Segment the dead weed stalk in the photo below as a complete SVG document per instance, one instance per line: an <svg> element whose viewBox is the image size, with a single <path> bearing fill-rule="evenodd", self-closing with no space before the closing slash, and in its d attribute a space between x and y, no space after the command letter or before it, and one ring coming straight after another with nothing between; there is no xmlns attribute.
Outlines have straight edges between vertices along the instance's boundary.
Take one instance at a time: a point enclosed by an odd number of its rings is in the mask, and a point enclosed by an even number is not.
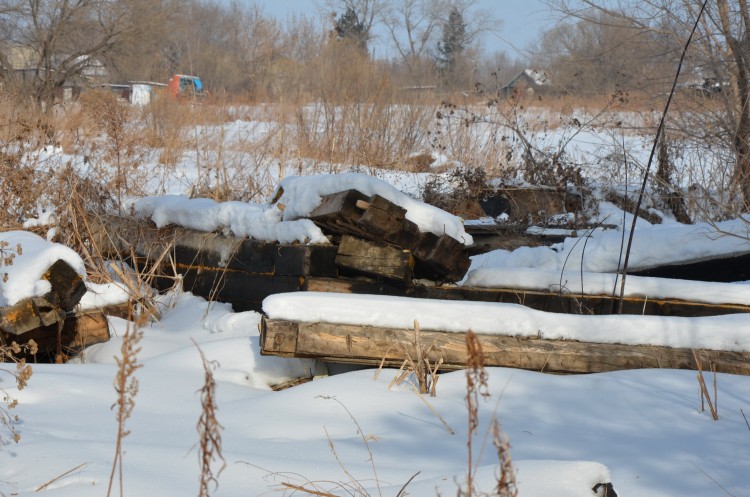
<svg viewBox="0 0 750 497"><path fill-rule="evenodd" d="M14 341L7 345L4 343L0 343L0 362L4 363L11 362L15 364L15 369L0 368L0 372L7 374L13 377L17 390L22 391L27 385L28 381L32 375L32 369L31 365L27 364L25 358L17 358L23 355L34 355L38 352L36 342L32 339L25 344L20 345ZM16 431L15 425L19 420L17 415L11 414L11 410L17 407L18 403L18 399L1 387L0 391L4 405L0 405L0 425L4 429L0 434L0 445L4 445L10 442L18 443L20 440L20 434ZM6 431L10 437L6 439Z"/></svg>
<svg viewBox="0 0 750 497"><path fill-rule="evenodd" d="M713 401L706 385L705 379L703 373L702 363L698 356L697 352L693 349L693 353L698 371L697 377L701 396L701 412L705 412L705 407L704 400L708 405L713 420L719 420L718 410L717 385L717 373L716 366L712 364L711 369L713 372Z"/></svg>
<svg viewBox="0 0 750 497"><path fill-rule="evenodd" d="M202 409L197 426L199 437L199 459L201 467L199 497L210 497L210 486L218 487L218 477L227 465L222 454L222 445L221 434L223 427L217 419L216 414L218 408L216 402L216 385L212 371L216 366L216 362L209 362L197 343L193 341L200 354L204 373L204 384L200 390L201 402ZM214 473L213 464L218 461L222 462L218 470Z"/></svg>
<svg viewBox="0 0 750 497"><path fill-rule="evenodd" d="M467 391L466 400L468 415L467 446L468 450L467 461L467 478L465 490L458 489L458 497L472 497L476 495L486 495L479 492L475 485L476 472L479 467L479 459L484 448L484 443L479 451L479 457L474 460L474 439L479 426L479 403L480 397L485 399L489 397L488 376L484 366L484 356L481 343L475 333L469 331L466 336L467 350L467 366L466 371ZM517 497L517 491L515 477L515 471L512 465L509 440L501 428L499 421L494 417L491 426L494 446L497 452L499 465L497 478L497 484L492 495L499 497Z"/></svg>
<svg viewBox="0 0 750 497"><path fill-rule="evenodd" d="M130 417L135 406L135 397L138 393L139 383L134 373L143 365L138 363L137 356L141 349L139 343L143 335L142 329L138 326L128 326L122 340L121 351L121 357L116 357L118 369L114 382L114 387L117 394L117 401L112 405L112 409L116 408L117 426L117 432L115 452L106 497L111 495L116 475L119 482L119 491L120 497L124 496L123 487L123 470L122 466L123 456L123 440L130 433L126 426L126 422ZM129 316L128 323L132 322ZM132 315L132 305L130 311Z"/></svg>

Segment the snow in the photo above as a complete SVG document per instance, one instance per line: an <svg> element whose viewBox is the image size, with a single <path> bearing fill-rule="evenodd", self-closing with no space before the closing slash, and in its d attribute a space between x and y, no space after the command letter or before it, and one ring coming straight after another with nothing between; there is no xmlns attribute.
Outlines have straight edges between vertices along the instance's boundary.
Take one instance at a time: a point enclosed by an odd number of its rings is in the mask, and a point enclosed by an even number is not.
<svg viewBox="0 0 750 497"><path fill-rule="evenodd" d="M396 496L407 480L417 474L406 490L412 496L455 495L467 472L466 377L462 371L441 375L429 409L408 384L390 385L397 371L352 370L325 377L325 365L313 361L261 356L258 343L259 313L233 313L230 307L177 291L159 297L162 319L144 325L137 374L139 387L124 443L124 495L197 496L199 466L196 425L201 410L198 392L204 381L198 346L213 366L226 467L213 496L293 495L278 486L284 482L306 484L345 496L352 479L361 482L368 494ZM480 422L475 448L483 444L493 415L497 417L509 439L521 497L591 497L594 484L611 480L619 496L669 496L746 495L750 484L750 428L745 417L750 409L750 377L716 374L720 420L702 412L695 371L636 370L597 374L561 376L501 368L488 368L489 397L478 405ZM114 457L116 433L115 392L116 361L128 323L111 317L114 339L88 348L77 364L34 364L28 387L19 392L5 370L0 371L0 389L20 402L11 413L21 442L0 446L0 493L28 497L47 484L43 492L58 497L105 496ZM366 296L296 294L271 297L264 306L269 315L411 327L416 317L424 328L485 331L560 338L748 350L747 315L700 318L552 315L507 304L452 303ZM368 195L376 193L407 208L407 217L423 229L471 244L460 219L432 209L399 192L417 193L417 175L381 173L388 183L357 174L288 178L282 181L284 213L275 205L225 202L184 197L197 175L190 150L179 168L155 170L152 181L161 191L183 195L144 198L136 202L138 212L161 226L169 224L284 242L325 243L316 227L303 219L326 194L354 187ZM623 231L597 229L584 239L571 238L552 248L525 248L475 257L466 284L551 288L561 284L571 291L611 292L611 276L600 274L617 268ZM669 261L694 262L716 254L748 254L747 225L741 220L718 225L738 236L723 236L710 225L651 225L639 219L630 265L634 268ZM5 259L21 242L22 252L0 269L8 278L0 284L2 305L49 290L40 276L53 261L61 257L83 275L83 265L76 253L26 232L3 233ZM714 303L746 303L747 286L735 284L666 283L629 276L627 294L682 298ZM607 132L578 133L569 145L571 158L609 153ZM82 307L118 304L128 297L121 286L88 284ZM488 493L494 484L497 466L490 439L482 455L475 453L477 484ZM82 159L50 146L29 157L28 161L83 165ZM238 121L225 127L227 136L255 134L263 125ZM624 215L612 205L600 203L600 221L619 225ZM271 386L302 376L316 376L314 381L274 393ZM47 224L55 216L50 212L24 226L30 228ZM556 143L564 130L549 133L545 143ZM282 177L285 172L270 168L265 176ZM611 175L612 171L602 167L596 174Z"/></svg>
<svg viewBox="0 0 750 497"><path fill-rule="evenodd" d="M451 434L408 384L390 385L397 371L384 369L375 380L374 370L349 371L274 393L268 386L302 375L320 374L320 366L311 361L260 356L257 338L258 313L233 313L227 305L209 303L188 293L174 292L161 297L162 320L145 325L139 353L138 390L132 415L125 424L130 433L124 440L123 481L125 495L185 496L197 494L199 466L196 425L200 412L199 390L204 376L195 341L213 365L224 458L227 464L211 496L274 495L282 482L313 485L340 495L348 495L336 482L350 482L347 471L372 495L394 495L412 475L419 473L406 489L415 496L455 495L460 482L465 481L467 449L466 377L462 371L440 375L436 396L426 401L455 433ZM741 495L750 487L748 430L740 410L749 411L750 377L717 374L720 420L714 421L701 408L694 371L638 370L586 375L562 376L492 367L488 371L489 398L478 403L480 424L474 446L478 450L495 415L509 439L521 497L591 497L593 484L611 480L619 496L699 496L724 494ZM43 492L58 497L104 496L115 451L116 415L111 408L117 396L113 384L125 322L114 318L115 339L89 348L80 364L36 364L27 388L19 392L3 377L3 387L20 402L12 412L19 416L20 443L0 447L0 486L6 495L31 496L43 484L51 482ZM497 467L493 449L488 447L481 456L476 452L478 486L486 492L492 488Z"/></svg>
<svg viewBox="0 0 750 497"><path fill-rule="evenodd" d="M298 242L305 243L330 243L322 232L311 220L304 219L289 221L282 221L282 212L276 207L235 201L227 202L217 202L211 199L201 198L190 199L184 195L167 195L156 197L146 197L136 200L133 204L134 210L139 216L150 219L160 228L172 224L196 230L208 232L227 230L232 234L239 237L248 236L259 240L286 243Z"/></svg>
<svg viewBox="0 0 750 497"><path fill-rule="evenodd" d="M684 264L702 261L716 256L731 257L750 253L750 223L742 218L713 224L699 223L692 225L669 224L651 226L647 229L636 229L629 260L629 271L669 264ZM570 237L560 244L550 247L521 247L511 252L498 250L473 257L471 269L486 268L533 268L557 271L574 270L589 272L616 272L621 267L629 231L594 229L578 237Z"/></svg>
<svg viewBox="0 0 750 497"><path fill-rule="evenodd" d="M256 239L268 241L312 243L328 243L327 238L313 222L306 218L320 203L323 196L355 188L368 197L377 194L406 209L406 218L414 222L421 230L439 235L446 234L466 245L471 245L474 239L466 233L461 219L442 210L412 198L385 181L359 173L344 173L289 177L280 182L281 194L276 205L265 205L240 202L219 202L205 198L189 198L184 195L169 195L145 197L133 201L132 206L138 216L151 219L159 228L172 224L206 232L225 230L239 237L249 236Z"/></svg>
<svg viewBox="0 0 750 497"><path fill-rule="evenodd" d="M271 295L263 301L263 311L269 318L296 321L362 325L412 330L414 319L418 321L421 329L438 331L459 332L473 331L477 333L604 343L614 343L634 345L647 345L746 352L750 351L750 320L746 314L733 314L721 316L694 318L654 316L613 315L601 316L549 313L514 304L422 299L376 295L301 292Z"/></svg>
<svg viewBox="0 0 750 497"><path fill-rule="evenodd" d="M464 286L475 287L517 289L546 291L554 293L596 295L620 295L622 277L615 274L581 272L573 270L559 271L538 269L505 267L476 269L469 272L463 283ZM632 276L626 276L624 297L645 297L651 299L674 299L713 304L731 304L750 305L750 285L742 283L703 282L673 279Z"/></svg>

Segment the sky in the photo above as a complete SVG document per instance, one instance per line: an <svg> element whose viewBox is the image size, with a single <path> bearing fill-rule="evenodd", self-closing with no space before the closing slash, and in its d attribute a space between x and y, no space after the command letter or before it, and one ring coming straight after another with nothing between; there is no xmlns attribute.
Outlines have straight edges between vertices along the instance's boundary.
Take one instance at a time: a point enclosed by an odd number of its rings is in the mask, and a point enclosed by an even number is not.
<svg viewBox="0 0 750 497"><path fill-rule="evenodd" d="M483 40L487 54L497 51L503 51L514 57L523 58L523 50L530 43L536 41L543 30L552 23L552 14L542 0L478 0L477 8L491 12L496 18L501 20L501 25L497 33L488 33ZM324 5L322 1L300 0L255 0L257 4L262 6L266 13L282 18L289 13L302 13L313 16L319 12L318 5Z"/></svg>

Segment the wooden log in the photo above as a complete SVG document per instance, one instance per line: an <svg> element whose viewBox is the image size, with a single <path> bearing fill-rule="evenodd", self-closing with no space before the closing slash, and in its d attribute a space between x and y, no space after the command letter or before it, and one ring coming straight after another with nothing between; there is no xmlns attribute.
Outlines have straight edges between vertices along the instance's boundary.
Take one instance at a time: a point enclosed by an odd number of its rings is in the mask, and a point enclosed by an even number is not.
<svg viewBox="0 0 750 497"><path fill-rule="evenodd" d="M653 346L640 346L583 342L482 334L478 336L484 355L485 366L507 367L559 373L587 373L646 368L696 369L693 350ZM353 325L296 322L263 318L260 337L262 354L295 357L315 358L327 361L378 366L383 360L387 366L399 367L408 355L415 358L415 331L411 330ZM420 338L424 348L432 348L428 356L433 365L442 359L442 370L461 369L467 364L466 334L425 330L421 330ZM717 372L750 375L750 353L702 350L698 354L704 368L715 365Z"/></svg>
<svg viewBox="0 0 750 497"><path fill-rule="evenodd" d="M411 280L413 274L414 260L409 251L386 245L376 243L345 235L341 239L335 261L338 266L364 273L406 282Z"/></svg>

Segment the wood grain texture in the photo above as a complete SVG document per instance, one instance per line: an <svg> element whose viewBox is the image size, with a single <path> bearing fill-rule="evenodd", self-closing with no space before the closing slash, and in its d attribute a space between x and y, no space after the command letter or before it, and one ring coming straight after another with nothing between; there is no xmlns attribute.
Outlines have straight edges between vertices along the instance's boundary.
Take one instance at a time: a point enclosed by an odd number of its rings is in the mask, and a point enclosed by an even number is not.
<svg viewBox="0 0 750 497"><path fill-rule="evenodd" d="M508 367L558 373L587 373L646 368L696 369L695 360L692 349L679 349L657 346L594 343L521 337L498 334L478 334L483 351L486 366ZM294 322L263 318L262 353L287 357L305 357L345 363L379 365L384 359L386 365L398 367L410 353L413 359L415 334L413 330L339 324ZM429 357L432 363L442 359L442 370L462 369L467 362L466 333L441 332L422 329L421 342L426 347L432 347ZM750 353L700 350L698 354L706 371L715 365L717 372L750 375Z"/></svg>

